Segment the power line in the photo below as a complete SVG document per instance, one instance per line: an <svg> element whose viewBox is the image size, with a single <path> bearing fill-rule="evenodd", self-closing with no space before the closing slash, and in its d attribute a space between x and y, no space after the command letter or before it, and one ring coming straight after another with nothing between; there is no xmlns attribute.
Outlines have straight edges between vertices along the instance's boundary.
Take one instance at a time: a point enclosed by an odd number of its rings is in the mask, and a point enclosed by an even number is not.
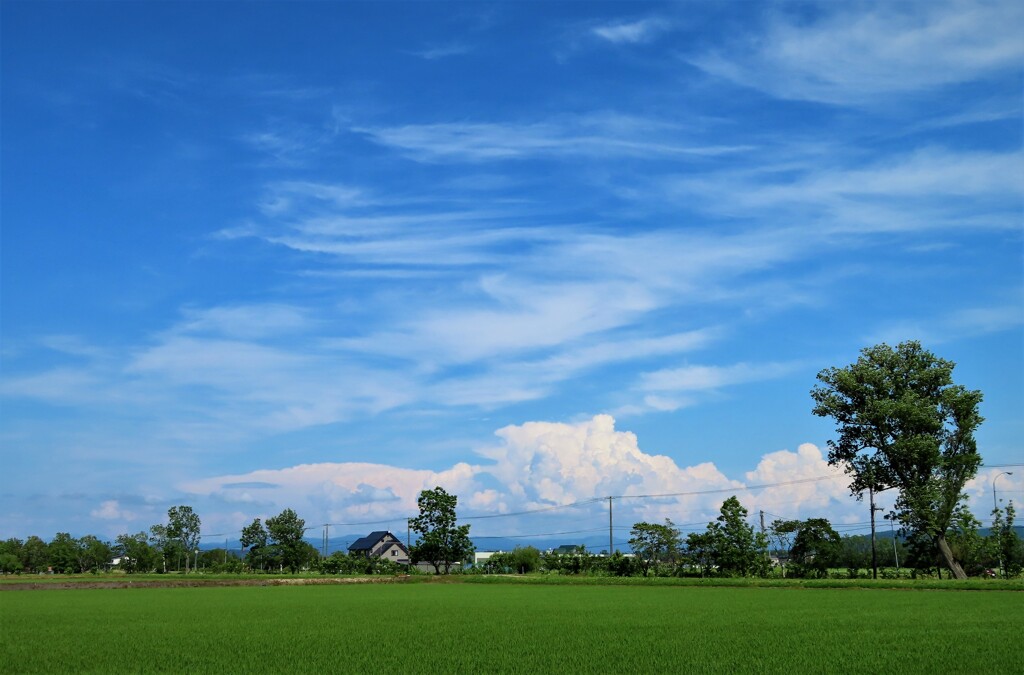
<svg viewBox="0 0 1024 675"><path fill-rule="evenodd" d="M844 476L821 476L821 477L801 479L789 481L749 486L685 492L642 495L624 495L611 497L614 499L642 499L661 498L685 496L691 496L753 490L817 482L841 478Z"/></svg>

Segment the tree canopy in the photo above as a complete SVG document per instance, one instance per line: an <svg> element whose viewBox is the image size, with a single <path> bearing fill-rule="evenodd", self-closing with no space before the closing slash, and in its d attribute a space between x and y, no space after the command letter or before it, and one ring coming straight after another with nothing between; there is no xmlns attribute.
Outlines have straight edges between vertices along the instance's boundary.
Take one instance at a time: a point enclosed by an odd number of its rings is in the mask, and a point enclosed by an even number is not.
<svg viewBox="0 0 1024 675"><path fill-rule="evenodd" d="M471 556L475 549L469 537L470 525L456 526L456 514L457 496L448 494L442 487L436 487L432 490L423 490L418 499L419 515L410 521L410 528L420 535L420 539L412 547L410 552L413 562L427 562L434 566L435 572L448 574L453 563L460 562Z"/></svg>
<svg viewBox="0 0 1024 675"><path fill-rule="evenodd" d="M868 490L899 489L899 496L895 505L899 521L913 533L919 533L933 542L957 579L966 577L945 539L956 508L964 497L963 485L976 474L981 461L973 434L983 420L978 410L983 394L953 383L952 374L955 364L935 356L916 341L906 341L893 348L885 344L864 349L854 365L824 369L816 377L822 383L811 390L815 415L834 419L839 438L828 442L830 464L841 465L852 478L851 491L859 496Z"/></svg>
<svg viewBox="0 0 1024 675"><path fill-rule="evenodd" d="M184 505L171 507L168 511L168 517L169 523L166 529L167 536L178 540L185 551L185 572L189 571L189 555L194 551L198 550L201 522L199 517L190 506Z"/></svg>
<svg viewBox="0 0 1024 675"><path fill-rule="evenodd" d="M681 545L680 534L679 530L675 528L671 520L667 519L664 524L642 522L634 524L631 530L631 537L629 544L639 563L644 576L647 576L650 568L660 562L673 562Z"/></svg>

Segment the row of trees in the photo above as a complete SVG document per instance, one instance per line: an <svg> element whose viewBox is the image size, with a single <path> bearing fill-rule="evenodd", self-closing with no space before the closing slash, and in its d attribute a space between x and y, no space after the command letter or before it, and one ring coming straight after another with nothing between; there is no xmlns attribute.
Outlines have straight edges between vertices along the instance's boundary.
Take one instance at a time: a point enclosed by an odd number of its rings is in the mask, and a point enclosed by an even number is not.
<svg viewBox="0 0 1024 675"><path fill-rule="evenodd" d="M108 568L115 557L119 559L119 567L128 572L149 571L154 569L187 571L197 561L201 521L191 506L175 506L168 510L168 522L151 526L149 532L119 535L113 543L103 541L91 534L77 539L65 532L58 533L48 544L35 535L23 541L14 537L0 543L0 570L4 573L77 573L94 572Z"/></svg>
<svg viewBox="0 0 1024 675"><path fill-rule="evenodd" d="M862 350L859 360L846 367L824 369L816 376L820 384L812 389L813 414L834 419L839 439L829 441L829 462L851 475L851 491L859 500L868 494L873 512L876 492L897 490L893 515L916 560L928 560L938 555L955 578L987 567L994 555L1010 571L1018 560L1019 541L1013 528L1013 507L993 512L993 537L980 537L977 520L966 509L964 487L982 464L973 435L983 420L978 410L983 394L952 382L953 363L939 358L913 340L893 347L884 344ZM723 504L721 514L704 532L689 534L684 548L673 523L636 523L630 541L645 576L657 564L683 560L705 573L762 574L769 560L767 535L753 531L739 502L734 496ZM439 487L421 492L418 501L420 514L409 523L419 536L410 553L414 562L429 562L437 572L449 573L453 563L465 560L474 553L468 525L456 525L456 498ZM169 559L184 557L186 573L191 550L198 554L200 520L189 506L170 508L167 525L155 525L148 534L122 535L114 548L123 558L125 568L150 569L155 555L166 571ZM316 557L316 550L303 540L304 522L289 508L263 525L258 518L242 532L242 545L249 549L246 559L253 568L301 569ZM821 573L835 557L840 537L823 518L804 521L776 521L771 531L795 573ZM61 554L59 566L64 569L85 564L82 554ZM28 553L21 567L34 570L40 563ZM15 565L8 554L0 553L0 564Z"/></svg>

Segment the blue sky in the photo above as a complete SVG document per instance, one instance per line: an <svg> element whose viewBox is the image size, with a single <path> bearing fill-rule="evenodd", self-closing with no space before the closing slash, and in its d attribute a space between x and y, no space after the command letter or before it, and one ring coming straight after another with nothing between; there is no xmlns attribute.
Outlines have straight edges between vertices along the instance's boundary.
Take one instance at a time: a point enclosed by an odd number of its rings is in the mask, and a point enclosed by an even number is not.
<svg viewBox="0 0 1024 675"><path fill-rule="evenodd" d="M439 483L459 494L462 514L516 513L614 495L734 491L749 508L787 517L825 516L856 530L867 516L823 460L832 425L811 415L810 390L820 369L851 363L864 346L913 338L957 364L956 380L985 394L979 444L988 466L968 488L979 515L988 515L995 466L1024 460L1024 267L1022 263L1022 97L1024 12L1018 3L179 3L7 2L2 5L2 477L0 536L136 532L162 520L170 504L194 504L208 533L226 533L291 506L311 524L379 522L373 529L403 529L419 490ZM604 527L599 506L584 506L478 521L475 534L575 532ZM727 492L621 501L619 522L666 517L685 524L711 520ZM1022 499L1024 469L999 479L1000 494Z"/></svg>

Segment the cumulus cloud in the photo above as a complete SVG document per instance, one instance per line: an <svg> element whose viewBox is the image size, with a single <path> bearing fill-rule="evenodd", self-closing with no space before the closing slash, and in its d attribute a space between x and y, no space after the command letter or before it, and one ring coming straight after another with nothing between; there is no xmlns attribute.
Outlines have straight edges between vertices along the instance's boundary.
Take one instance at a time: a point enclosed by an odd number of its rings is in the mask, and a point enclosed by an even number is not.
<svg viewBox="0 0 1024 675"><path fill-rule="evenodd" d="M829 468L819 449L808 443L794 451L782 450L766 454L755 468L740 480L728 477L710 461L682 467L674 458L641 450L635 433L617 430L612 416L600 415L575 423L536 421L497 429L497 443L477 450L481 463L459 463L446 470L435 471L366 463L320 463L191 481L181 486L185 491L230 502L235 510L249 504L249 513L233 525L242 526L246 518L270 515L289 506L307 518L323 518L336 523L393 522L395 527L403 527L405 518L415 514L418 492L438 485L460 496L460 516L467 517L538 511L534 515L489 521L480 535L497 531L509 533L541 524L581 522L603 527L607 496L617 497L616 514L629 524L641 519L671 518L679 523L712 521L723 500L733 493L751 510L765 504L789 517L823 515L850 520L850 499L846 497L847 483L841 472ZM753 488L768 483L789 483L779 488Z"/></svg>
<svg viewBox="0 0 1024 675"><path fill-rule="evenodd" d="M99 507L90 511L90 516L103 520L132 520L136 517L133 512L123 509L117 500L107 500L100 503Z"/></svg>

